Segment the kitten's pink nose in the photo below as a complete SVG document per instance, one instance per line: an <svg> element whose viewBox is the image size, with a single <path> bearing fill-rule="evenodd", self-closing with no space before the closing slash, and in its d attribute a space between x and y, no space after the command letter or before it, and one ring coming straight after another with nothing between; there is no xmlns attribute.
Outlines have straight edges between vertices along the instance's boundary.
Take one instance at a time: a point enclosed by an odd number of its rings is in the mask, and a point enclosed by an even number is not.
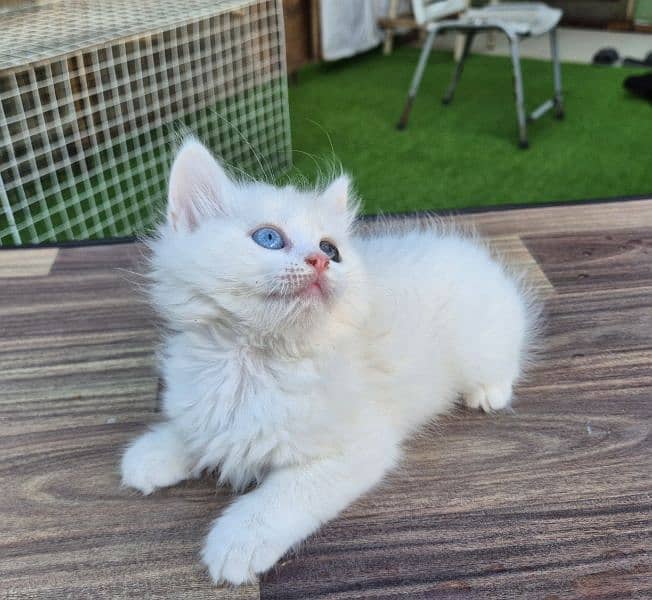
<svg viewBox="0 0 652 600"><path fill-rule="evenodd" d="M305 262L313 267L320 274L325 271L328 267L330 262L328 257L323 254L319 253L312 253L305 258Z"/></svg>

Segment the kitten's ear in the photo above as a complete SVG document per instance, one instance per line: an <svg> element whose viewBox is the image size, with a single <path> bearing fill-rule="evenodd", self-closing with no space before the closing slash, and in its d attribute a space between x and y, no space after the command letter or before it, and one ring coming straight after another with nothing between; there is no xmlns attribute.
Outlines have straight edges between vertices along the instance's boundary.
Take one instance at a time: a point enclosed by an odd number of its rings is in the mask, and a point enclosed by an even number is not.
<svg viewBox="0 0 652 600"><path fill-rule="evenodd" d="M232 193L233 184L226 173L205 147L194 138L190 138L183 143L176 156L172 166L169 180L167 214L168 223L177 231L191 231L195 229L203 217L217 215L223 213L225 204Z"/></svg>
<svg viewBox="0 0 652 600"><path fill-rule="evenodd" d="M334 206L337 212L344 215L355 215L357 204L353 196L351 181L348 175L342 174L332 181L323 192L323 197Z"/></svg>

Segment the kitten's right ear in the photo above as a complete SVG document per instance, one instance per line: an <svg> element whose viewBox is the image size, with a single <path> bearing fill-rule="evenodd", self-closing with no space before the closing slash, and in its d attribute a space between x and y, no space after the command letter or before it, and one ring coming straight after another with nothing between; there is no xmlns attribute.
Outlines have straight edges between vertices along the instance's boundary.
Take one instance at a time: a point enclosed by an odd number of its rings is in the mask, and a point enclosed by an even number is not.
<svg viewBox="0 0 652 600"><path fill-rule="evenodd" d="M227 174L204 146L192 137L183 143L176 156L172 166L169 180L167 214L167 221L175 231L191 231L195 229L203 217L214 216L223 213L225 204L232 193L232 184Z"/></svg>

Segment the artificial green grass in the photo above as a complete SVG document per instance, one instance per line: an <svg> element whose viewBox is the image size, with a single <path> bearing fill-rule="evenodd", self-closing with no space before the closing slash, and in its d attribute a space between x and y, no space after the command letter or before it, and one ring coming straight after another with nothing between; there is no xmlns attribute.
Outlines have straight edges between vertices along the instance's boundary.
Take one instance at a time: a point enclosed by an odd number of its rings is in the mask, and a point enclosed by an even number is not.
<svg viewBox="0 0 652 600"><path fill-rule="evenodd" d="M295 169L314 181L319 167L326 165L334 156L353 177L367 213L392 212L548 202L648 194L652 192L652 163L649 158L652 139L652 110L649 103L627 95L622 86L623 79L637 70L570 64L561 66L564 84L566 119L560 122L549 113L529 126L530 150L517 149L517 128L513 98L511 65L508 58L472 55L468 60L453 102L447 107L440 103L454 66L450 52L432 54L406 131L395 130L420 50L403 47L386 57L376 52L345 61L308 67L300 72L298 84L290 86L290 105ZM526 100L529 111L552 95L552 67L548 61L522 60Z"/></svg>

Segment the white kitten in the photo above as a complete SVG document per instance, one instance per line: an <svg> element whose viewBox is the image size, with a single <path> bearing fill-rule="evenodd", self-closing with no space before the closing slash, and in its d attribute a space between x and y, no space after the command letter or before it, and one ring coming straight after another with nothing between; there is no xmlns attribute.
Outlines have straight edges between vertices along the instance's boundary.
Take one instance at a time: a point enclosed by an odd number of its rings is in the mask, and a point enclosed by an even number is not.
<svg viewBox="0 0 652 600"><path fill-rule="evenodd" d="M122 460L123 483L147 493L216 468L221 481L241 490L253 482L258 486L236 500L214 523L201 554L213 580L240 584L269 569L288 551L381 480L399 459L401 441L419 426L451 408L460 394L470 406L490 410L508 407L514 381L519 377L537 314L520 289L480 243L451 233L427 231L391 234L369 238L350 235L356 211L346 176L339 177L322 191L305 192L293 188L232 181L201 144L191 139L182 146L171 171L167 221L151 244L151 299L170 329L161 363L166 385L163 406L166 421L155 426L129 446Z"/></svg>

